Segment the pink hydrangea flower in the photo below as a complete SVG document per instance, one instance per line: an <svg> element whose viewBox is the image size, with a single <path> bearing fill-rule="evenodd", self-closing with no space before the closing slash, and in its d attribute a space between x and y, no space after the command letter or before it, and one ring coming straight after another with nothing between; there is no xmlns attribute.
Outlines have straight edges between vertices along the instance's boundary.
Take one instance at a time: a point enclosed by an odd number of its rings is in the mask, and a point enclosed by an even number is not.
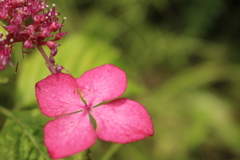
<svg viewBox="0 0 240 160"><path fill-rule="evenodd" d="M88 71L78 78L75 78L68 74L62 73L55 73L40 81L36 85L36 97L42 113L49 117L54 117L56 118L47 123L44 129L44 142L51 158L57 159L72 155L87 149L93 145L97 138L105 141L109 141L122 144L140 140L148 136L153 136L153 127L151 119L145 108L139 102L124 98L117 98L125 92L127 85L127 81L125 72L119 68L111 64L107 64ZM92 126L89 116L91 114L96 122L96 129Z"/></svg>
<svg viewBox="0 0 240 160"><path fill-rule="evenodd" d="M65 19L65 17L61 23L59 18L60 12L57 12L56 4L52 4L52 8L47 4L47 0L0 0L0 19L2 23L0 25L7 31L4 33L0 32L0 70L4 70L6 63L6 58L9 65L13 67L10 58L11 51L13 46L18 42L22 42L22 49L30 49L35 47L33 46L42 46L46 45L51 51L50 55L51 63L55 65L54 57L57 53L57 48L60 44L55 43L62 38L68 32L62 32L63 23ZM6 50L9 52L6 57ZM21 51L24 53L29 53L25 51Z"/></svg>

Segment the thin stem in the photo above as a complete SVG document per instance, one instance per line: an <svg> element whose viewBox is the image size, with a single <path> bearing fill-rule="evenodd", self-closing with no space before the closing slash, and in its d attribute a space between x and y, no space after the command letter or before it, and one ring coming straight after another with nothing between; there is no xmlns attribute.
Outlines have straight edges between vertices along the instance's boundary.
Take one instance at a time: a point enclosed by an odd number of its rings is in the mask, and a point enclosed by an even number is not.
<svg viewBox="0 0 240 160"><path fill-rule="evenodd" d="M50 61L46 54L41 45L37 45L37 47L40 52L45 60L47 64L47 66L49 70L52 74L56 73L56 71L53 66L53 65Z"/></svg>
<svg viewBox="0 0 240 160"><path fill-rule="evenodd" d="M84 157L81 158L85 158L82 160L91 160L90 153L91 153L90 149L89 149L85 151Z"/></svg>
<svg viewBox="0 0 240 160"><path fill-rule="evenodd" d="M121 144L117 144L116 143L112 144L112 146L110 148L101 159L102 160L109 160L115 153L122 145Z"/></svg>
<svg viewBox="0 0 240 160"><path fill-rule="evenodd" d="M13 114L8 110L0 106L0 112L7 117L11 118L13 120L22 128L24 132L36 148L43 157L48 160L49 159L40 148L38 144L34 138L28 131L26 126Z"/></svg>

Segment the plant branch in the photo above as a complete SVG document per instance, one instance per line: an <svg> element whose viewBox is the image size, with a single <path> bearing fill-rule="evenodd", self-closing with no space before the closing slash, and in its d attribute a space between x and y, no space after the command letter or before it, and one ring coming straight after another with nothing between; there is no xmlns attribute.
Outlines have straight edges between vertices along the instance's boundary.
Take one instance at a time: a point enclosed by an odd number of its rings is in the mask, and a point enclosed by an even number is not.
<svg viewBox="0 0 240 160"><path fill-rule="evenodd" d="M56 73L56 71L53 66L53 65L50 61L46 54L41 45L37 45L38 50L39 50L46 62L47 66L49 70L52 74Z"/></svg>

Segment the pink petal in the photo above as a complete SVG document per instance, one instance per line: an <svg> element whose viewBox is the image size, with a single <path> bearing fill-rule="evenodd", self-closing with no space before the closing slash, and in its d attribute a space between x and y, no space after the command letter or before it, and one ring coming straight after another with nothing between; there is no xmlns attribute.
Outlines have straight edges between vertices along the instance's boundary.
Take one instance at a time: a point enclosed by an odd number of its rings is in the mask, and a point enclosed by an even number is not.
<svg viewBox="0 0 240 160"><path fill-rule="evenodd" d="M46 115L46 116L53 117L78 111L84 108L84 104L81 99L78 93L77 88L76 80L71 75L63 73L57 73L51 75L44 79L38 82L35 87L37 100L40 107L42 113Z"/></svg>
<svg viewBox="0 0 240 160"><path fill-rule="evenodd" d="M97 128L96 130L97 136L101 139L106 141L110 141L118 143L126 143L135 141L140 140L148 136L153 136L153 125L149 115L145 108L142 105L135 101L123 98L117 99L99 107L93 108L92 114L97 124Z"/></svg>
<svg viewBox="0 0 240 160"><path fill-rule="evenodd" d="M126 73L124 71L114 65L108 64L93 69L86 72L83 75L76 79L78 87L81 91L82 95L89 105L94 106L104 101L110 100L116 98L121 95L123 94L126 89L127 85Z"/></svg>
<svg viewBox="0 0 240 160"><path fill-rule="evenodd" d="M93 145L95 143L96 139L96 134L92 125L86 112L81 112L69 115L60 117L47 123L44 129L44 142L47 148L50 157L55 159L62 158L72 155L87 149Z"/></svg>

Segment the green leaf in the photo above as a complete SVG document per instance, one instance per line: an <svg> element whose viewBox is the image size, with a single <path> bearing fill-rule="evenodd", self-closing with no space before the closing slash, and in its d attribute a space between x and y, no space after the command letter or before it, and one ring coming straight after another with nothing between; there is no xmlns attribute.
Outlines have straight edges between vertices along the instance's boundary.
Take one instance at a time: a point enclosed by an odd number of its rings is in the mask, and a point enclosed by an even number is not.
<svg viewBox="0 0 240 160"><path fill-rule="evenodd" d="M44 160L49 159L46 149L43 143L43 128L48 118L45 117L37 110L26 111L22 112L18 111L13 113L1 107L0 108L0 112L7 116L8 118L1 132L0 141L0 146L1 150L0 151L1 159L18 160Z"/></svg>

